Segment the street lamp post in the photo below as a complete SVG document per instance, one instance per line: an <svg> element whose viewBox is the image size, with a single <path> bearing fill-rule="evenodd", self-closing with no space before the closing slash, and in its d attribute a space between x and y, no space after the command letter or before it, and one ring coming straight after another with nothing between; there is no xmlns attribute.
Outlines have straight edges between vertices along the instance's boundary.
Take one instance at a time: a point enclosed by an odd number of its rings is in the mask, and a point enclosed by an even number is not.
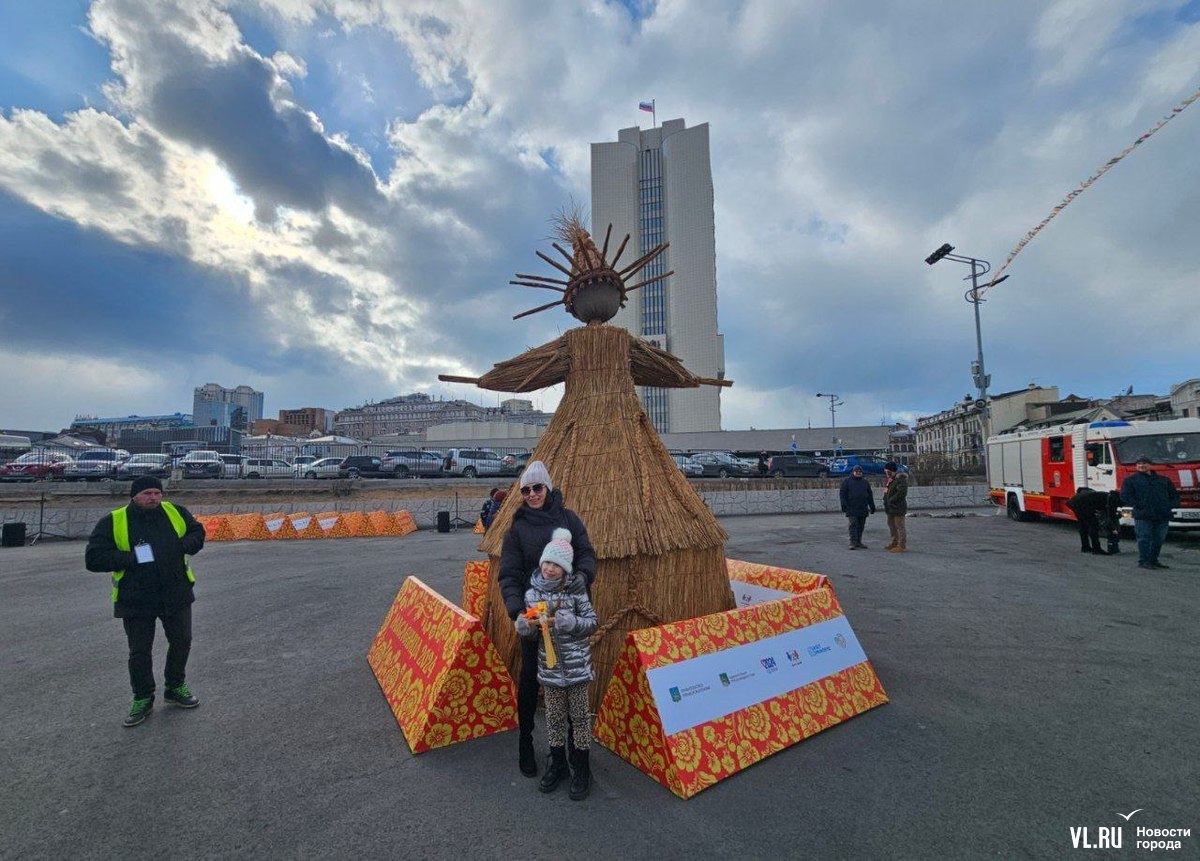
<svg viewBox="0 0 1200 861"><path fill-rule="evenodd" d="M830 393L817 393L816 397L823 398L830 398L830 403L829 408L831 415L831 427L836 428L836 407L845 404L839 400L839 395Z"/></svg>
<svg viewBox="0 0 1200 861"><path fill-rule="evenodd" d="M967 264L972 268L968 277L972 284L971 289L965 292L964 299L973 305L977 348L977 360L971 364L972 377L978 391L978 397L981 413L981 441L980 450L981 460L986 463L986 441L990 433L990 405L987 399L987 390L990 383L990 376L986 373L982 343L979 305L985 300L980 297L978 278L991 270L990 262L981 259L953 254L954 247L947 242L933 252L925 261L929 265L933 265L943 258ZM995 281L993 285L1007 279L1009 275L1005 275Z"/></svg>

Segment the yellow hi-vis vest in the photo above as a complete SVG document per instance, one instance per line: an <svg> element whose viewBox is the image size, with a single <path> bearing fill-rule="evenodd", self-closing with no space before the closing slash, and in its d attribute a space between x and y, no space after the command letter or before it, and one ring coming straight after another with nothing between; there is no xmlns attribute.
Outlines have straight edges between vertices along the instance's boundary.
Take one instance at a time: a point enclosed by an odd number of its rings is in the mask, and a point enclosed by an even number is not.
<svg viewBox="0 0 1200 861"><path fill-rule="evenodd" d="M112 513L114 542L119 550L128 552L132 549L130 543L127 506L116 509ZM186 532L186 523L176 507L171 503L164 500L160 504L176 532L178 537L182 538ZM113 585L112 598L114 603L118 601L119 583L126 571L122 570L113 573L112 578ZM193 572L188 563L188 558L185 554L184 560L186 572L189 582L194 584L195 580Z"/></svg>

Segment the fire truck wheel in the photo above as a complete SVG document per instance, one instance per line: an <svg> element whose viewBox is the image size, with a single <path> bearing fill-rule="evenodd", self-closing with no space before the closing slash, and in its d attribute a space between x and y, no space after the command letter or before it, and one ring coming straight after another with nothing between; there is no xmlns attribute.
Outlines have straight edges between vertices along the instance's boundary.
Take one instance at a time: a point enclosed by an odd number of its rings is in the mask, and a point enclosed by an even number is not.
<svg viewBox="0 0 1200 861"><path fill-rule="evenodd" d="M1007 514L1010 520L1017 522L1029 522L1036 519L1038 515L1021 511L1019 504L1015 495L1009 495L1007 502Z"/></svg>

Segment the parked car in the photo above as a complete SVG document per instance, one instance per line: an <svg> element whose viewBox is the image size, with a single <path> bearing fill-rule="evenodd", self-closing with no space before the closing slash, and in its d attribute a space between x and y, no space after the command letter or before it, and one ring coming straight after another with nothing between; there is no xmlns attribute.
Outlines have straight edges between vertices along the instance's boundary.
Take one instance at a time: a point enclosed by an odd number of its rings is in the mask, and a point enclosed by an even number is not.
<svg viewBox="0 0 1200 861"><path fill-rule="evenodd" d="M869 455L850 455L832 459L829 463L830 475L847 475L857 466L861 466L865 475L884 475L884 466L888 461L877 456ZM908 467L900 465L900 472L908 472Z"/></svg>
<svg viewBox="0 0 1200 861"><path fill-rule="evenodd" d="M233 454L219 454L224 465L223 472L223 478L241 478L244 474L244 468L245 462L248 458L244 456Z"/></svg>
<svg viewBox="0 0 1200 861"><path fill-rule="evenodd" d="M182 469L184 478L194 478L217 479L222 478L225 473L225 463L221 456L218 452L209 450L193 450L179 460L177 466Z"/></svg>
<svg viewBox="0 0 1200 861"><path fill-rule="evenodd" d="M382 459L381 466L381 471L395 478L402 478L422 476L426 477L442 475L443 467L443 458L440 454L412 449L388 451Z"/></svg>
<svg viewBox="0 0 1200 861"><path fill-rule="evenodd" d="M172 457L165 454L135 454L117 467L117 477L121 480L129 480L144 475L148 475L160 478L168 477L172 468Z"/></svg>
<svg viewBox="0 0 1200 861"><path fill-rule="evenodd" d="M243 476L248 479L273 478L291 478L293 474L293 467L285 461L279 459L263 458L246 458L243 470Z"/></svg>
<svg viewBox="0 0 1200 861"><path fill-rule="evenodd" d="M733 476L746 476L758 474L756 469L726 453L702 452L691 455L693 461L699 464L702 468L702 476L726 478Z"/></svg>
<svg viewBox="0 0 1200 861"><path fill-rule="evenodd" d="M308 479L331 478L339 478L339 470L344 458L340 457L325 457L314 462L303 466L303 477Z"/></svg>
<svg viewBox="0 0 1200 861"><path fill-rule="evenodd" d="M292 467L303 466L316 462L319 458L314 455L300 455L293 458L291 462Z"/></svg>
<svg viewBox="0 0 1200 861"><path fill-rule="evenodd" d="M26 453L0 467L0 481L28 481L62 479L65 468L74 461L69 455L38 449Z"/></svg>
<svg viewBox="0 0 1200 861"><path fill-rule="evenodd" d="M339 466L338 475L342 478L383 478L388 476L382 469L382 459L376 456L366 455L357 455L344 458Z"/></svg>
<svg viewBox="0 0 1200 861"><path fill-rule="evenodd" d="M769 458L767 462L767 472L769 476L777 478L786 477L806 477L827 478L830 474L830 467L813 457L804 455L776 455Z"/></svg>
<svg viewBox="0 0 1200 861"><path fill-rule="evenodd" d="M130 457L129 451L120 449L86 449L76 456L73 463L66 466L63 472L64 479L68 481L91 481L110 480L117 477L119 465Z"/></svg>
<svg viewBox="0 0 1200 861"><path fill-rule="evenodd" d="M703 475L703 467L690 456L685 454L673 454L672 457L686 477L698 477Z"/></svg>
<svg viewBox="0 0 1200 861"><path fill-rule="evenodd" d="M503 464L499 455L490 451L474 449L451 449L446 454L443 465L445 474L473 478L479 476L500 476Z"/></svg>
<svg viewBox="0 0 1200 861"><path fill-rule="evenodd" d="M509 454L502 457L501 475L510 476L519 476L524 470L532 456L532 452L524 452L516 454Z"/></svg>

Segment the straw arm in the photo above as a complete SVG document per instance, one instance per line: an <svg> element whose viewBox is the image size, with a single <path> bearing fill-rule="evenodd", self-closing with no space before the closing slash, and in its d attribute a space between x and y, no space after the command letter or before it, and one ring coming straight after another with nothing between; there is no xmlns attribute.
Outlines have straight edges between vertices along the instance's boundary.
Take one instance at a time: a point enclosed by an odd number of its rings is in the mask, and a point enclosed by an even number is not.
<svg viewBox="0 0 1200 861"><path fill-rule="evenodd" d="M615 255L610 265L614 270L631 236L630 234L627 234L615 252Z"/></svg>
<svg viewBox="0 0 1200 861"><path fill-rule="evenodd" d="M602 260L605 258L607 253L609 242L613 227L612 223L609 223L605 235L602 248L600 253Z"/></svg>
<svg viewBox="0 0 1200 861"><path fill-rule="evenodd" d="M565 299L560 299L528 310L512 316L514 320L519 319L561 304L564 304Z"/></svg>
<svg viewBox="0 0 1200 861"><path fill-rule="evenodd" d="M564 267L559 263L540 251L535 251L535 254L546 262L550 264L563 273L569 278L573 276L570 270Z"/></svg>
<svg viewBox="0 0 1200 861"><path fill-rule="evenodd" d="M530 274L522 273L516 273L515 278L522 279L566 286L570 283L561 279L552 278Z"/></svg>
<svg viewBox="0 0 1200 861"><path fill-rule="evenodd" d="M525 286L556 291L565 294L565 288L553 285L520 280L510 280L508 283L512 285Z"/></svg>
<svg viewBox="0 0 1200 861"><path fill-rule="evenodd" d="M478 384L481 378L442 374L438 376L439 381L448 382L474 384Z"/></svg>
<svg viewBox="0 0 1200 861"><path fill-rule="evenodd" d="M623 279L645 267L650 262L665 251L669 247L669 243L663 243L655 248L620 271L618 275Z"/></svg>
<svg viewBox="0 0 1200 861"><path fill-rule="evenodd" d="M650 278L631 286L625 288L627 293L639 289L644 286L666 278L674 274L674 269L665 273Z"/></svg>

